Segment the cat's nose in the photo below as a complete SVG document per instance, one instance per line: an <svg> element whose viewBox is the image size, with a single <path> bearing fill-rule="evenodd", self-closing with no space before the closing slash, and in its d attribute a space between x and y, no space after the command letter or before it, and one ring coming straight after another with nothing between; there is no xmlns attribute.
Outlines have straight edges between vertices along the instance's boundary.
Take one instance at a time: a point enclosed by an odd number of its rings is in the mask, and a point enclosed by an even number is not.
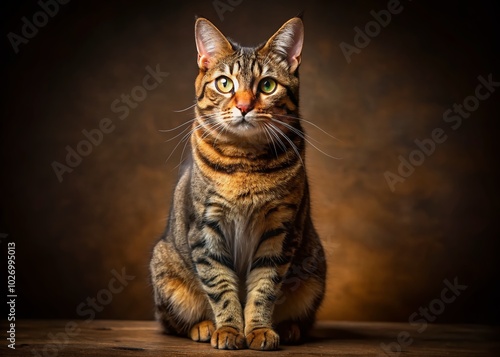
<svg viewBox="0 0 500 357"><path fill-rule="evenodd" d="M236 100L235 107L239 109L243 116L244 116L254 108L254 97L252 93L250 92L242 92L236 94Z"/></svg>
<svg viewBox="0 0 500 357"><path fill-rule="evenodd" d="M240 110L243 116L244 116L250 111L253 109L253 104L251 103L237 103L236 107Z"/></svg>

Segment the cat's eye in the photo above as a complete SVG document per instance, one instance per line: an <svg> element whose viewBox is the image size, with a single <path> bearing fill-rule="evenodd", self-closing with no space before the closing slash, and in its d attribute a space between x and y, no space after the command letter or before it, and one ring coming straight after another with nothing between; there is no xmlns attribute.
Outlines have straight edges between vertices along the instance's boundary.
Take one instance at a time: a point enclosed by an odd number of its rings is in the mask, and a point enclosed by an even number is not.
<svg viewBox="0 0 500 357"><path fill-rule="evenodd" d="M270 78L264 78L264 79L260 81L259 86L260 91L266 94L271 94L275 91L277 87L277 83L274 79Z"/></svg>
<svg viewBox="0 0 500 357"><path fill-rule="evenodd" d="M234 85L232 80L225 76L220 76L215 80L216 88L222 93L229 93L233 91Z"/></svg>

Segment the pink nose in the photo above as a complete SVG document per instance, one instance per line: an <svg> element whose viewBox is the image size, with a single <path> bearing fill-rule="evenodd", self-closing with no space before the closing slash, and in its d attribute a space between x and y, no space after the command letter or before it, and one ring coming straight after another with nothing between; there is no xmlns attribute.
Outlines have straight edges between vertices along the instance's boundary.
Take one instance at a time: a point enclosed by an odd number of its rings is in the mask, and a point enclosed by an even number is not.
<svg viewBox="0 0 500 357"><path fill-rule="evenodd" d="M242 115L246 115L247 113L253 109L253 104L249 102L240 102L236 104L236 107L241 111Z"/></svg>
<svg viewBox="0 0 500 357"><path fill-rule="evenodd" d="M254 107L255 102L255 98L252 92L250 91L238 91L235 96L235 105L241 112L243 116L250 112Z"/></svg>

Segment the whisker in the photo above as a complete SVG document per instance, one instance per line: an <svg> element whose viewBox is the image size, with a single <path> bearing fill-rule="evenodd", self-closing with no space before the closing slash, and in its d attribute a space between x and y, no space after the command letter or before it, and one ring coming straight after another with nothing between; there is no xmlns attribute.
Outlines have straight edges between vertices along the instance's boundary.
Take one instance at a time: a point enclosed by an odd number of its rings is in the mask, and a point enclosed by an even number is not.
<svg viewBox="0 0 500 357"><path fill-rule="evenodd" d="M262 129L264 129L264 131L266 138L268 138L270 142L271 142L274 149L275 155L277 159L278 157L278 153L276 145L274 141L271 136L267 127L267 125L261 126Z"/></svg>
<svg viewBox="0 0 500 357"><path fill-rule="evenodd" d="M340 139L330 134L325 130L320 127L316 124L311 121L301 118L301 121L314 127L319 130L323 133L331 138L340 142L342 143L344 142Z"/></svg>
<svg viewBox="0 0 500 357"><path fill-rule="evenodd" d="M226 130L226 126L225 128L222 124L218 126L215 130L217 131L217 135L214 140L212 145L214 148L216 144L220 135ZM222 128L222 130L217 130L221 128Z"/></svg>
<svg viewBox="0 0 500 357"><path fill-rule="evenodd" d="M192 119L191 119L173 128L169 129L160 129L157 131L164 132L169 132L174 131L180 128L193 122L196 118Z"/></svg>
<svg viewBox="0 0 500 357"><path fill-rule="evenodd" d="M193 128L192 130L191 130L183 136L184 137L180 140L179 141L171 152L170 154L165 161L166 163L170 159L176 150L179 145L184 141L188 139L194 130Z"/></svg>
<svg viewBox="0 0 500 357"><path fill-rule="evenodd" d="M192 123L198 119L196 118L192 119L191 119L180 125L172 129L162 130L158 130L161 132L170 132L181 128L182 127ZM184 128L181 132L174 136L166 140L166 142L169 142L177 138L182 135L187 131L190 130L190 127ZM216 114L212 114L201 116L199 117L201 118L209 118L213 116L215 116L218 114L214 113Z"/></svg>
<svg viewBox="0 0 500 357"><path fill-rule="evenodd" d="M221 131L219 131L220 128L224 129L224 124L222 123L218 123L210 129L217 132L217 136L215 138L212 146L214 146L216 143L219 137L223 130ZM206 138L210 133L206 132L202 137L202 139Z"/></svg>
<svg viewBox="0 0 500 357"><path fill-rule="evenodd" d="M193 132L205 126L201 122L190 129L179 141L171 152L167 159L165 161L166 163L170 159L179 146L182 142L185 142L181 156L180 163L174 169L178 167L182 162L183 155L189 139ZM216 125L210 124L212 125L212 129L214 128L217 130L218 127L222 125L221 123L214 124ZM183 129L183 132L176 136L181 136L179 135L187 131ZM208 135L207 133L203 135Z"/></svg>
<svg viewBox="0 0 500 357"><path fill-rule="evenodd" d="M277 122L284 124L287 124L278 119L277 118L281 117L283 117L297 119L301 120L301 118L297 117L280 114L275 114L276 118L275 118L271 115L267 115L268 118ZM318 140L309 135L305 132L296 128L295 128L298 132L299 130L302 135L300 135L300 136L305 139L307 138L319 144L321 144L322 143Z"/></svg>
<svg viewBox="0 0 500 357"><path fill-rule="evenodd" d="M189 140L185 140L185 143L183 149L181 153L179 164L175 167L172 169L174 170L181 166L181 165L185 159L183 159L184 153L189 142Z"/></svg>
<svg viewBox="0 0 500 357"><path fill-rule="evenodd" d="M288 118L300 120L300 121L312 126L331 138L340 142L342 142L342 140L337 138L326 131L313 122L303 118L289 115L280 114L276 116L280 116ZM318 142L317 140L314 141Z"/></svg>
<svg viewBox="0 0 500 357"><path fill-rule="evenodd" d="M297 147L296 146L291 140L291 139L287 137L283 131L277 127L271 124L269 127L272 131L274 131L277 135L280 134L284 139L288 141L288 142L295 153L300 160L302 166L305 167L302 157L299 152Z"/></svg>
<svg viewBox="0 0 500 357"><path fill-rule="evenodd" d="M183 159L186 148L189 142L188 138L189 139L193 132L203 127L203 124L199 124L192 128L191 132L185 135L185 137L179 142L185 141L182 152L181 153L179 164L175 167L173 168L174 170L179 167L185 159ZM217 130L219 126L223 125L219 123L215 124L216 125L211 124L209 125L212 125L212 130ZM202 137L202 139L206 137L208 134L208 130Z"/></svg>
<svg viewBox="0 0 500 357"><path fill-rule="evenodd" d="M169 132L174 131L186 125L187 125L200 118L209 118L214 117L218 115L218 113L210 113L212 114L201 115L197 117L190 119L183 123L173 128L169 129L159 129L160 132Z"/></svg>
<svg viewBox="0 0 500 357"><path fill-rule="evenodd" d="M271 124L266 123L266 126L269 130L270 134L271 134L278 140L278 144L284 152L285 151L287 150L286 146L281 139L275 132ZM273 143L274 145L274 141L273 139Z"/></svg>
<svg viewBox="0 0 500 357"><path fill-rule="evenodd" d="M194 103L194 104L184 109L178 110L174 110L172 111L178 113L183 112L195 107L196 105L196 103Z"/></svg>
<svg viewBox="0 0 500 357"><path fill-rule="evenodd" d="M189 127L187 127L178 134L169 139L168 139L164 142L169 142L184 134L187 130L188 131L192 129Z"/></svg>
<svg viewBox="0 0 500 357"><path fill-rule="evenodd" d="M222 122L211 123L207 123L210 125L210 129L213 131L218 131L218 129L224 125L224 119L222 119ZM207 137L207 136L211 133L207 130L201 138L203 139ZM201 127L205 127L202 122Z"/></svg>
<svg viewBox="0 0 500 357"><path fill-rule="evenodd" d="M181 138L168 157L165 161L166 162L171 158L173 154L181 143L188 140L187 139L192 135L192 133L202 127L202 126L203 125L199 124L195 126Z"/></svg>
<svg viewBox="0 0 500 357"><path fill-rule="evenodd" d="M303 132L286 123L282 121L280 121L274 118L271 118L272 121L277 122L282 125L286 127L298 135L314 148L321 153L328 157L338 160L342 159L343 158L335 157L333 156L328 154L319 148L310 141Z"/></svg>

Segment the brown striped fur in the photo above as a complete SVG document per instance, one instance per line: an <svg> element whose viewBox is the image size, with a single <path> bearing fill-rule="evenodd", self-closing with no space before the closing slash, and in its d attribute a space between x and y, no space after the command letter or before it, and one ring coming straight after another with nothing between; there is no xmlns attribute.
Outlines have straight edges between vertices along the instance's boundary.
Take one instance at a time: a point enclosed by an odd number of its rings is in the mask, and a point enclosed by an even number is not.
<svg viewBox="0 0 500 357"><path fill-rule="evenodd" d="M226 39L215 26L205 19L198 18L195 27L199 72L196 82L196 116L191 133L191 160L184 168L175 189L168 226L163 237L155 246L150 266L156 306L156 317L162 323L166 333L186 335L196 341L211 342L213 347L221 349L251 348L261 350L276 350L280 343L297 343L303 340L315 320L315 314L324 296L326 268L323 248L311 221L308 184L304 163L304 136L299 117L298 99L299 89L298 68L300 63L303 38L303 26L301 18L293 18L286 23L264 44L255 48L242 47Z"/></svg>

